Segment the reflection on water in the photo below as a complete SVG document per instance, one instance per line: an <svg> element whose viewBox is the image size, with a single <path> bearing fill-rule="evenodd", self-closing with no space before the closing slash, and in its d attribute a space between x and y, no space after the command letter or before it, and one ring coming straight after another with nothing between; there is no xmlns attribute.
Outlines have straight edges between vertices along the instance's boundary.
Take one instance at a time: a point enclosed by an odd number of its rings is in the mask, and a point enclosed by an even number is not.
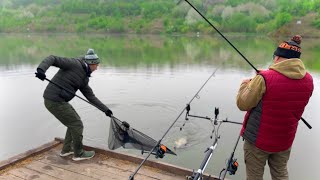
<svg viewBox="0 0 320 180"><path fill-rule="evenodd" d="M137 67L157 68L167 66L171 68L178 64L204 64L215 65L222 64L227 67L234 67L249 70L249 66L222 38L206 36L200 37L174 37L148 36L120 35L116 36L112 35L95 35L53 34L47 36L36 34L18 34L14 35L0 34L0 54L1 52L0 64L2 69L10 69L20 65L35 65L43 58L51 54L70 57L82 56L89 47L94 48L101 58L103 63L102 66L109 66L139 68ZM258 37L231 37L228 39L251 61L253 61L255 66L263 68L269 65L275 47L279 44L280 40L273 40L266 38ZM302 58L309 69L320 70L320 62L318 58L320 56L319 41L312 39L303 39L302 46ZM286 38L281 39L286 41Z"/></svg>
<svg viewBox="0 0 320 180"><path fill-rule="evenodd" d="M47 83L34 78L34 72L37 65L43 58L51 54L70 57L79 56L86 52L87 47L95 48L103 62L91 79L90 83L96 95L113 110L115 116L130 123L135 128L157 139L161 138L183 109L210 75L218 68L217 72L191 104L191 114L203 116L214 116L214 107L220 107L220 118L241 122L244 114L238 110L235 104L235 97L239 86L242 79L253 76L254 72L226 43L219 38L169 37L147 36L143 37L135 36L79 36L66 34L49 36L35 35L0 35L0 51L2 55L0 61L0 119L1 123L0 130L0 161L50 141L55 137L64 137L65 128L44 108L42 94ZM318 127L320 114L317 108L320 102L320 95L318 91L320 77L315 67L308 66L314 68L315 90L303 116L314 128L309 131L304 124L300 124L289 163L290 179L320 179L319 175L315 173L319 156L320 147L316 142L320 132ZM204 156L204 151L213 143L210 137L212 129L210 122L190 118L180 132L180 128L185 121L183 114L166 137L163 142L172 148L176 146L177 157L167 155L162 161L193 169L198 169ZM92 106L78 99L70 101L78 112L84 122L84 144L107 148L107 143L109 124L109 118ZM232 41L252 62L257 67L266 68L269 64L276 42L265 38L243 38L229 37ZM233 124L223 124L220 129L221 136L218 146L206 172L218 175L223 167L231 152L241 127ZM245 179L245 166L243 161L242 140L235 153L240 165L237 176L228 177L234 179ZM315 62L311 55L319 53L312 51L312 41L303 52L303 56L310 60L305 63ZM57 70L53 66L47 73L48 78L52 77ZM140 155L140 152L120 149L122 151ZM267 170L265 178L270 179Z"/></svg>

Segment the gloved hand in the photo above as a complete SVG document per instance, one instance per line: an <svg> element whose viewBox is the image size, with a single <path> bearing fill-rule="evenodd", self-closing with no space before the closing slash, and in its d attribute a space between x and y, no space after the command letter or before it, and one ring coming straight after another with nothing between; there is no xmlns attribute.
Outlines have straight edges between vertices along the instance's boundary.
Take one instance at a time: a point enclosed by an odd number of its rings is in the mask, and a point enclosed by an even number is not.
<svg viewBox="0 0 320 180"><path fill-rule="evenodd" d="M105 112L106 116L111 117L111 115L113 115L112 111L109 109Z"/></svg>
<svg viewBox="0 0 320 180"><path fill-rule="evenodd" d="M37 72L35 73L36 75L34 76L40 79L40 80L44 81L46 77L45 73L42 69L38 68L37 67Z"/></svg>

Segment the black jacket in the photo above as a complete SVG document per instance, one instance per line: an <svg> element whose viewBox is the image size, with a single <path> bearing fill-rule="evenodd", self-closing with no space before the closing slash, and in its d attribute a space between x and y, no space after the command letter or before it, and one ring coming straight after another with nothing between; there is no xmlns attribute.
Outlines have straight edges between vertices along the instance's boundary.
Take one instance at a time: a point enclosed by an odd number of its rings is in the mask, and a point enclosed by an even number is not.
<svg viewBox="0 0 320 180"><path fill-rule="evenodd" d="M80 90L87 99L89 101L98 107L105 112L108 110L108 107L101 102L94 94L88 83L89 83L89 76L87 72L87 68L83 58L67 58L59 57L51 55L46 58L42 61L38 67L39 68L46 72L50 66L54 66L59 68L59 70L52 79L53 82L74 93L72 94L57 86L51 83L49 83L44 92L43 97L46 99L57 102L67 102L74 98L76 91Z"/></svg>

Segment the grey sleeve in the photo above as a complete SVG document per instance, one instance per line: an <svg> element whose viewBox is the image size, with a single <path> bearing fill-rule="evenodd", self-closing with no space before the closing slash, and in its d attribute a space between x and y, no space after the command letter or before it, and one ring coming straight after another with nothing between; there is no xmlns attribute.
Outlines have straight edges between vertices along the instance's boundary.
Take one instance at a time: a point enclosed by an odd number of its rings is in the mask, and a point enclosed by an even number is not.
<svg viewBox="0 0 320 180"><path fill-rule="evenodd" d="M81 93L87 98L87 100L96 106L100 108L99 109L103 111L104 112L106 112L109 108L100 101L94 94L90 86L87 84L85 87L81 88L80 89Z"/></svg>
<svg viewBox="0 0 320 180"><path fill-rule="evenodd" d="M70 68L77 63L74 59L70 58L59 57L57 56L51 55L47 57L39 64L38 68L42 69L45 73L50 66L54 66L59 68L62 69L68 69Z"/></svg>

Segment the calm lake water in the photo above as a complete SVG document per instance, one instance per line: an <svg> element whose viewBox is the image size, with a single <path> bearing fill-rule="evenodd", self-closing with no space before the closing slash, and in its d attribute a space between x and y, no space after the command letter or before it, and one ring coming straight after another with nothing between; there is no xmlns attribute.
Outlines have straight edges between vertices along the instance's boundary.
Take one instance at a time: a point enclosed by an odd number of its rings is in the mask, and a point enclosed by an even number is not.
<svg viewBox="0 0 320 180"><path fill-rule="evenodd" d="M211 79L191 104L191 113L196 115L214 117L214 107L220 107L220 118L241 122L245 113L238 110L235 103L236 94L242 79L253 77L255 73L245 61L220 37L178 37L144 36L88 35L58 34L42 35L32 34L0 34L0 41L0 124L0 161L39 146L52 140L56 137L64 137L66 128L53 117L44 107L42 95L47 83L34 78L35 69L42 59L51 54L66 57L75 57L84 55L88 48L94 48L102 61L97 72L93 73L90 83L97 97L111 108L115 116L121 120L129 122L131 126L159 140L210 75L216 70L215 76ZM320 146L317 139L320 135L319 123L320 115L319 106L320 102L319 83L320 78L319 41L304 38L302 59L314 78L315 90L303 116L314 128L310 131L301 121L300 123L289 163L290 180L311 179L320 179L318 171L320 156ZM188 146L176 150L177 156L168 155L163 159L158 160L193 169L198 169L204 157L204 151L214 142L210 138L212 127L209 121L190 118L182 130L179 129L185 121L184 113L167 135L163 142L172 148L181 139L186 140ZM108 132L110 120L100 111L83 101L74 98L71 102L81 117L85 126L84 133L84 140L85 144L107 149ZM280 41L263 37L228 37L233 44L259 69L266 68L270 65L273 51ZM218 175L229 157L238 135L241 127L233 124L223 124L220 129L221 136L216 150L205 172ZM245 179L245 165L243 161L243 141L240 141L235 154L240 166L236 176L226 176L232 179ZM58 68L51 67L46 74L50 80ZM117 151L140 155L139 151L119 149ZM266 179L270 179L268 167L265 172Z"/></svg>

